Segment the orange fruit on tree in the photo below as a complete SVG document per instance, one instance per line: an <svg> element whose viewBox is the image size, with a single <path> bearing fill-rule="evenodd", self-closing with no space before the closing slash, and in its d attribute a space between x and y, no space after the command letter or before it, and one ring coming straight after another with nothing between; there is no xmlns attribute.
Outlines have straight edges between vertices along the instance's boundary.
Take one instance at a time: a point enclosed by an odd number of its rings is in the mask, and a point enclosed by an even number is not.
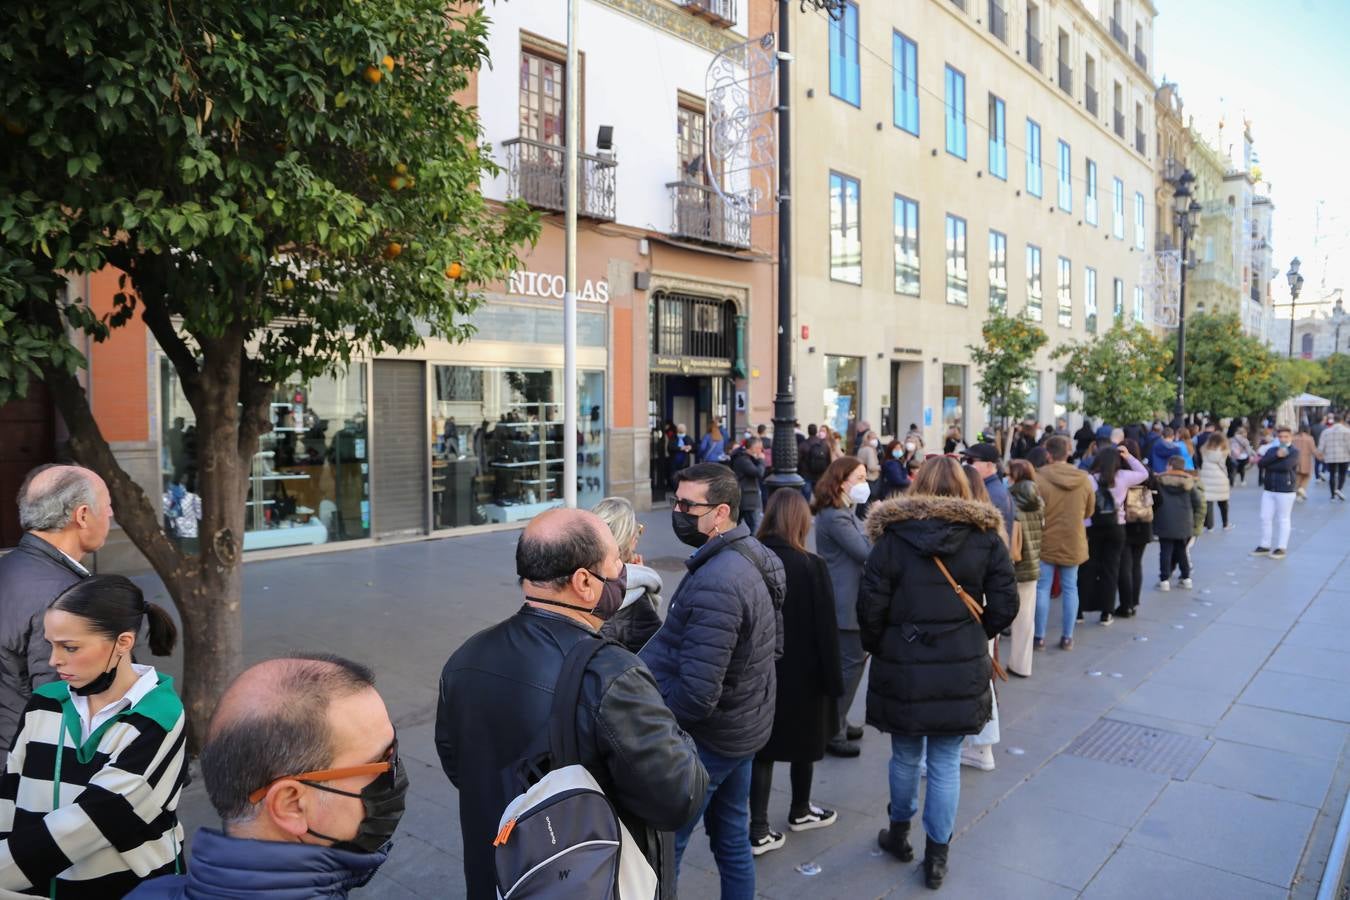
<svg viewBox="0 0 1350 900"><path fill-rule="evenodd" d="M379 68L375 66L368 66L363 73L366 80L373 84L378 84L382 79L384 75L383 71Z"/></svg>
<svg viewBox="0 0 1350 900"><path fill-rule="evenodd" d="M391 189L396 191L401 190L406 186L407 180L402 176L394 176L389 179L388 184Z"/></svg>
<svg viewBox="0 0 1350 900"><path fill-rule="evenodd" d="M387 71L392 72L395 66L395 61L391 55L385 55L380 62Z"/></svg>
<svg viewBox="0 0 1350 900"><path fill-rule="evenodd" d="M453 262L444 270L448 279L457 279L463 274L463 266L458 262Z"/></svg>
<svg viewBox="0 0 1350 900"><path fill-rule="evenodd" d="M390 241L384 250L384 258L391 260L396 258L402 253L403 249L401 243Z"/></svg>
<svg viewBox="0 0 1350 900"><path fill-rule="evenodd" d="M397 174L402 175L406 175L408 172L408 168L406 164L400 162L395 165L394 169Z"/></svg>

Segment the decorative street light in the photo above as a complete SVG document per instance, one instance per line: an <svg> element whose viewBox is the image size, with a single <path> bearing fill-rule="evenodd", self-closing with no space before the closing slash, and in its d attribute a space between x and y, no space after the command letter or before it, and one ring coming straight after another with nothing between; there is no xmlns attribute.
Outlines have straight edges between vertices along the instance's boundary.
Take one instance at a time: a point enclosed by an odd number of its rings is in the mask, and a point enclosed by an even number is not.
<svg viewBox="0 0 1350 900"><path fill-rule="evenodd" d="M1291 296L1290 308L1291 312L1288 351L1288 356L1292 359L1294 355L1294 343L1296 320L1296 309L1299 297L1305 280L1300 273L1301 261L1296 256L1291 262L1287 275Z"/></svg>
<svg viewBox="0 0 1350 900"><path fill-rule="evenodd" d="M1177 361L1177 384L1175 408L1175 425L1179 426L1184 421L1185 391L1185 321L1186 275L1189 267L1188 250L1189 241L1197 228L1202 207L1190 190L1196 178L1189 169L1185 169L1175 178L1170 180L1174 188L1173 207L1174 220L1181 234L1180 282L1176 357Z"/></svg>
<svg viewBox="0 0 1350 900"><path fill-rule="evenodd" d="M1338 298L1331 314L1331 320L1334 327L1334 334L1335 336L1332 351L1333 355L1339 353L1341 348L1340 339L1340 329L1348 314L1344 310L1342 300Z"/></svg>

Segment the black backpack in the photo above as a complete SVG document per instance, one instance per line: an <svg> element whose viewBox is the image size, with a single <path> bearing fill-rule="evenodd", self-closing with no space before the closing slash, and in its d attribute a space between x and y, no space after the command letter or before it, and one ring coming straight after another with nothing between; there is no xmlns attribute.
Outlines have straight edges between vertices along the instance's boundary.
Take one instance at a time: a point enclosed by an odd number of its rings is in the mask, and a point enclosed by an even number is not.
<svg viewBox="0 0 1350 900"><path fill-rule="evenodd" d="M1118 523L1117 508L1114 496L1108 488L1098 485L1095 494L1095 505L1091 520L1092 526L1110 526Z"/></svg>
<svg viewBox="0 0 1350 900"><path fill-rule="evenodd" d="M822 440L814 443L808 443L807 450L806 470L809 475L818 478L823 475L831 462L829 449Z"/></svg>

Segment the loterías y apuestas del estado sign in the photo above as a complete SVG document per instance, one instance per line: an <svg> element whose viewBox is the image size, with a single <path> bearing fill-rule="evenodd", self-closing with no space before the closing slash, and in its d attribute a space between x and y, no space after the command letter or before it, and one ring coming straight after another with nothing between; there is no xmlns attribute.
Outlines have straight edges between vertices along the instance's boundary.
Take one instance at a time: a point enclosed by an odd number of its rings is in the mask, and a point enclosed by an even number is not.
<svg viewBox="0 0 1350 900"><path fill-rule="evenodd" d="M565 292L565 279L563 275L523 270L518 270L510 274L507 286L507 294L562 300ZM607 281L603 279L594 280L586 279L580 282L577 292L577 300L598 303L607 303L609 299L609 287Z"/></svg>

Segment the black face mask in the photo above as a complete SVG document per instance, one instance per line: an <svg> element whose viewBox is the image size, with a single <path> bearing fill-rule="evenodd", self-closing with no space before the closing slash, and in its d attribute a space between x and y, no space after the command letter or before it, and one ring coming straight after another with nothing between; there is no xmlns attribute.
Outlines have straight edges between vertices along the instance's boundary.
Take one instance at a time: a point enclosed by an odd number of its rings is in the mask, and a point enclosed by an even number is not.
<svg viewBox="0 0 1350 900"><path fill-rule="evenodd" d="M699 528L699 521L701 516L677 510L672 510L672 527L676 536L682 543L697 548L701 547L709 541L709 536L701 532Z"/></svg>
<svg viewBox="0 0 1350 900"><path fill-rule="evenodd" d="M116 646L110 654L109 664L113 666L85 685L80 687L71 686L70 690L75 694L84 697L103 693L110 689L116 677L118 665L112 664L112 659L116 652Z"/></svg>
<svg viewBox="0 0 1350 900"><path fill-rule="evenodd" d="M526 595L526 599L535 602L583 612L594 616L602 621L606 621L613 617L621 607L627 591L627 567L623 564L618 575L612 578L606 578L591 570L587 570L591 575L601 581L603 585L601 596L594 608L564 602L553 599Z"/></svg>
<svg viewBox="0 0 1350 900"><path fill-rule="evenodd" d="M395 751L391 759L391 769L378 776L358 793L344 791L314 782L303 782L312 787L339 795L361 799L366 813L352 839L342 840L310 830L308 834L330 842L333 849L362 853L375 853L384 848L394 833L404 812L409 782Z"/></svg>

